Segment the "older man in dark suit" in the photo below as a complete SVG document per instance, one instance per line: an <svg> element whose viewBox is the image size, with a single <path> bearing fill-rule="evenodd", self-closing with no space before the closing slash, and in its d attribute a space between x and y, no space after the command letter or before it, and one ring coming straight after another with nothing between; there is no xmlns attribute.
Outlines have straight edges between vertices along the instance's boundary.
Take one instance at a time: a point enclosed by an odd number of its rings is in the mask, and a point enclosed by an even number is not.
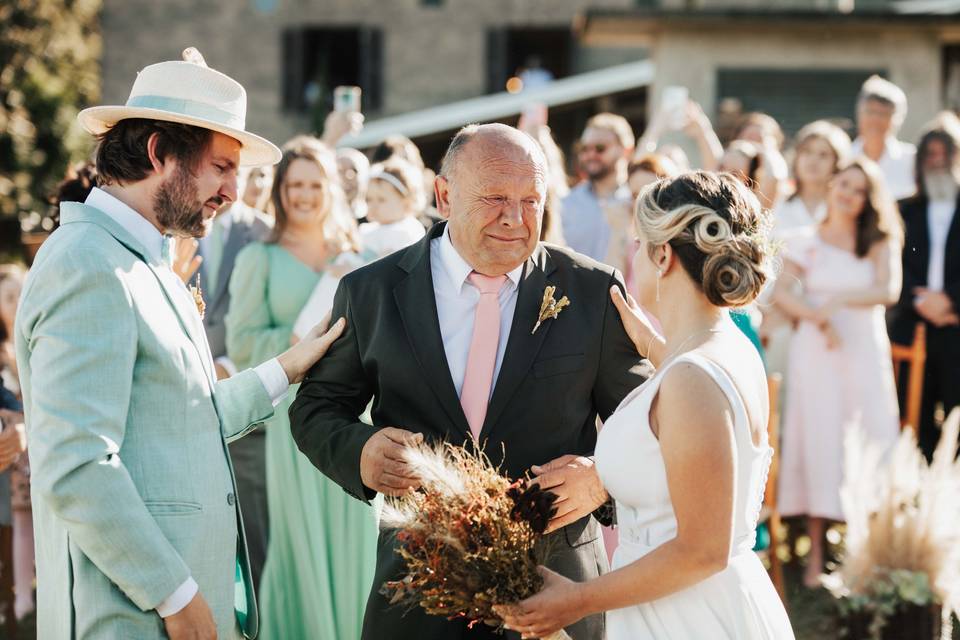
<svg viewBox="0 0 960 640"><path fill-rule="evenodd" d="M918 195L901 202L900 207L905 227L905 245L903 253L903 284L901 300L889 313L889 331L892 342L912 344L915 326L920 322L926 324L927 346L923 395L918 437L922 451L930 460L939 438L939 426L936 419L938 404L942 404L946 414L960 404L960 247L960 156L960 121L951 113L943 113L928 126L919 143L917 157Z"/></svg>
<svg viewBox="0 0 960 640"><path fill-rule="evenodd" d="M393 495L419 485L415 472L402 463L404 446L422 438L458 442L475 439L497 463L504 448L503 469L513 478L549 461L566 482L554 489L562 501L553 526L556 543L546 565L575 580L587 580L606 570L607 561L597 522L591 515L607 498L591 469L597 417L606 418L626 394L644 380L647 369L625 331L608 292L622 283L615 270L571 251L539 243L546 184L544 153L530 137L504 125L469 126L457 134L448 150L436 188L438 208L447 222L436 225L423 241L344 277L334 301L333 315L347 317L347 330L320 365L311 371L290 411L292 430L300 448L318 468L358 499L369 500L378 492ZM391 608L379 592L380 585L403 571L389 532L381 532L377 571L365 614L364 639L445 639L494 637L490 629ZM566 295L571 305L535 329L546 287L554 286L556 299ZM593 616L568 629L576 640L603 638L603 617ZM372 398L372 426L357 419Z"/></svg>

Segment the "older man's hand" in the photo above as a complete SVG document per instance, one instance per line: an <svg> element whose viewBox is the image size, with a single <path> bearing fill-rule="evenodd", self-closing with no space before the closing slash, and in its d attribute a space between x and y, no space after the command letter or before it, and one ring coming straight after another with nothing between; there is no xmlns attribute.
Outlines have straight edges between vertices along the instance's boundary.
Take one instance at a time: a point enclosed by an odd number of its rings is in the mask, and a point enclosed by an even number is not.
<svg viewBox="0 0 960 640"><path fill-rule="evenodd" d="M424 440L422 434L391 427L387 427L374 434L365 444L361 453L360 468L362 484L368 488L388 496L397 496L420 487L420 481L405 460L404 453L408 446L416 446Z"/></svg>
<svg viewBox="0 0 960 640"><path fill-rule="evenodd" d="M531 469L536 476L535 481L541 488L549 490L557 496L555 504L557 512L548 525L547 533L557 530L590 514L606 502L608 495L596 471L593 459L584 456L566 455L541 466L535 464Z"/></svg>

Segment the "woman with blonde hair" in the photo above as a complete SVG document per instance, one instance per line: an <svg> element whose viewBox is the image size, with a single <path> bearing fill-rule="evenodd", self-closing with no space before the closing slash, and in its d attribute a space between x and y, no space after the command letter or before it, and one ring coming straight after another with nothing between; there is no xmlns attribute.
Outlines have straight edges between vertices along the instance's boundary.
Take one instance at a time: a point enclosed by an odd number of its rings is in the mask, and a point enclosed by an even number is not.
<svg viewBox="0 0 960 640"><path fill-rule="evenodd" d="M794 139L792 169L795 186L793 193L775 209L773 235L778 238L793 229L811 226L821 221L826 214L826 195L829 184L839 167L849 157L851 142L849 136L839 127L825 120L819 120L808 124L799 130Z"/></svg>
<svg viewBox="0 0 960 640"><path fill-rule="evenodd" d="M298 450L291 436L287 410L297 390L293 387L266 424L266 466L269 525L268 551L260 588L260 637L266 640L294 638L359 638L366 596L374 573L377 529L372 508L347 496L339 487L316 470ZM251 243L239 253L230 283L231 307L226 318L228 356L241 368L286 350L293 338L293 325L322 275L340 254L358 250L355 223L341 191L334 153L317 139L301 136L286 144L270 193L276 221L272 236L265 242Z"/></svg>
<svg viewBox="0 0 960 640"><path fill-rule="evenodd" d="M611 640L691 640L705 638L789 640L794 637L784 607L752 546L772 450L766 438L767 390L764 369L756 350L731 322L727 308L746 305L756 298L769 276L764 213L756 197L732 175L692 172L645 187L638 200L634 215L639 247L633 261L642 306L655 312L664 329L663 338L654 332L634 301L610 292L634 344L658 366L656 374L626 397L600 431L596 447L597 486L615 498L620 539L609 574L579 584L542 568L545 583L543 591L504 612L507 625L527 638L540 638L592 613L606 611L606 636Z"/></svg>
<svg viewBox="0 0 960 640"><path fill-rule="evenodd" d="M844 435L851 430L861 428L875 441L893 443L899 432L899 414L884 309L896 303L900 295L902 233L894 202L887 193L879 166L864 157L842 165L826 193L826 218L813 229L789 239L784 247L784 268L774 289L774 303L798 325L791 340L787 370L779 501L781 515L806 517L811 543L804 580L807 587L817 587L824 564L824 534L827 521L844 521L839 492L842 480Z"/></svg>

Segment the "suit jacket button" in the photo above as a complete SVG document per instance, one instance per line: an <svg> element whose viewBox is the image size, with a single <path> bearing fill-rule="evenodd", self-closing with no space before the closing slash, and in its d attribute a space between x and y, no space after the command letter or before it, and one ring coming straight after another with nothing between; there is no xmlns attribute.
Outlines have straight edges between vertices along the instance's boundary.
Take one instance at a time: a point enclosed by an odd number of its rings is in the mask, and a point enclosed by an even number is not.
<svg viewBox="0 0 960 640"><path fill-rule="evenodd" d="M231 506L234 506L236 499L235 494L231 492L227 496L227 504Z"/></svg>

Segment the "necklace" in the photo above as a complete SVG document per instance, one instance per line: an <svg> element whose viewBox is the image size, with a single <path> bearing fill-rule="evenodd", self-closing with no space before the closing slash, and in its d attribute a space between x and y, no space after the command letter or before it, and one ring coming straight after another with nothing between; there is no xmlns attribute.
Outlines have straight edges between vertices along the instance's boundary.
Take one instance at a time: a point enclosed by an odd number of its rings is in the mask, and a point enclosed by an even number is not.
<svg viewBox="0 0 960 640"><path fill-rule="evenodd" d="M711 328L692 334L686 338L662 360L658 370L663 370L667 364L676 356L681 355L680 350L689 342L693 339L706 334L717 333L721 333L722 329L715 329Z"/></svg>

